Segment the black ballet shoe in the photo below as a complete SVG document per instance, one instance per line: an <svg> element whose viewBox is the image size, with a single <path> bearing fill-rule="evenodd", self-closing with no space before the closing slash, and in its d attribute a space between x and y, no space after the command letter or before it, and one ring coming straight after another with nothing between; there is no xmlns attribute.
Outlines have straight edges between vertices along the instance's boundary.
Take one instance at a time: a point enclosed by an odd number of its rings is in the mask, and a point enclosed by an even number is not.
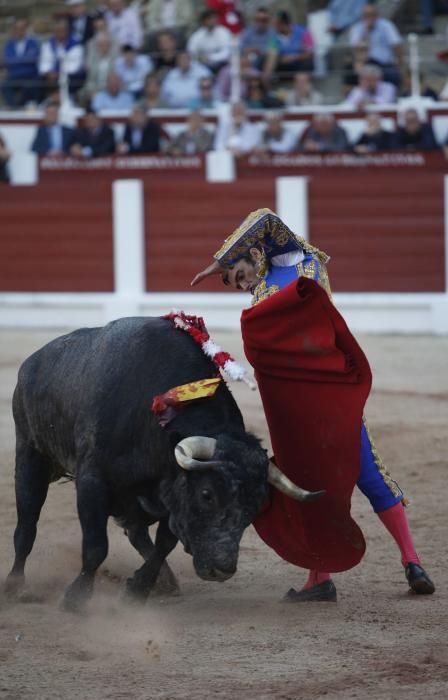
<svg viewBox="0 0 448 700"><path fill-rule="evenodd" d="M432 581L422 567L415 563L408 563L405 569L406 577L411 591L417 594L433 594L435 591L435 587Z"/></svg>
<svg viewBox="0 0 448 700"><path fill-rule="evenodd" d="M337 594L336 587L331 579L312 587L298 591L292 588L287 592L284 598L285 601L294 602L315 602L319 601L332 602L337 602Z"/></svg>

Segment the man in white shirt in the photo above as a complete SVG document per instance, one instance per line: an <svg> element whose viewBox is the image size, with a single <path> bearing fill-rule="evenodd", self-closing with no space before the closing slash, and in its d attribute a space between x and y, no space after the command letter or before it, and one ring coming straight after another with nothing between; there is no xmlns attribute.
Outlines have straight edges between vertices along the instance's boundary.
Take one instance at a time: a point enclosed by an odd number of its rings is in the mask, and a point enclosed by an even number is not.
<svg viewBox="0 0 448 700"><path fill-rule="evenodd" d="M49 88L54 87L59 80L59 76L62 70L64 70L69 80L69 87L70 91L80 88L85 77L84 68L84 56L83 47L70 35L67 21L64 19L57 19L54 23L52 36L42 44L39 59L38 71L40 75L45 79L46 83Z"/></svg>
<svg viewBox="0 0 448 700"><path fill-rule="evenodd" d="M256 148L257 152L272 153L290 153L295 150L298 140L296 134L285 126L282 114L278 112L267 113L265 120L265 124L261 139L261 144Z"/></svg>
<svg viewBox="0 0 448 700"><path fill-rule="evenodd" d="M126 89L130 92L137 98L141 97L147 75L153 71L153 64L151 59L147 56L136 52L131 45L126 45L122 47L121 55L116 59L115 66L115 72L117 73Z"/></svg>
<svg viewBox="0 0 448 700"><path fill-rule="evenodd" d="M180 108L186 108L190 105L192 101L199 98L199 83L202 78L211 76L209 69L199 63L192 61L190 55L186 52L181 52L177 58L177 67L170 70L162 82L161 93L162 98L169 107Z"/></svg>
<svg viewBox="0 0 448 700"><path fill-rule="evenodd" d="M105 15L109 31L119 46L130 45L137 50L142 46L143 40L143 31L139 15L137 11L134 7L126 7L123 0L108 0L108 9Z"/></svg>
<svg viewBox="0 0 448 700"><path fill-rule="evenodd" d="M348 96L346 102L351 105L356 109L360 111L364 110L369 104L393 104L396 100L396 88L392 83L381 80L382 74L381 70L378 66L366 64L361 70L359 86L354 87Z"/></svg>
<svg viewBox="0 0 448 700"><path fill-rule="evenodd" d="M245 107L242 103L234 103L231 108L230 118L222 120L218 126L214 146L214 150L229 150L237 157L243 155L248 154L261 144L261 136L259 128L248 120Z"/></svg>
<svg viewBox="0 0 448 700"><path fill-rule="evenodd" d="M92 98L92 107L95 112L110 111L121 112L119 111L129 112L132 108L134 103L134 99L132 94L123 88L122 82L116 73L110 73L107 79L106 89L99 92Z"/></svg>
<svg viewBox="0 0 448 700"><path fill-rule="evenodd" d="M187 49L191 55L205 65L215 73L230 61L232 44L232 33L225 27L218 24L218 14L213 10L204 10L200 17L201 27L193 33L188 42Z"/></svg>

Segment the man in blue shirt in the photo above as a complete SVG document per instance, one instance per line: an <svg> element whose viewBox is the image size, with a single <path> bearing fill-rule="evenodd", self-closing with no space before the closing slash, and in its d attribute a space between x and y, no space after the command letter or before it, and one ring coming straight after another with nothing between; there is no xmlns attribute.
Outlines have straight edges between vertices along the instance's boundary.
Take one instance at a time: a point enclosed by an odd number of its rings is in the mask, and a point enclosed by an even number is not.
<svg viewBox="0 0 448 700"><path fill-rule="evenodd" d="M12 36L6 44L4 50L3 61L7 71L7 76L2 86L2 91L5 102L10 107L22 107L28 102L39 102L38 74L39 44L37 40L29 35L27 20L18 18L13 25Z"/></svg>
<svg viewBox="0 0 448 700"><path fill-rule="evenodd" d="M240 49L250 55L252 65L259 70L263 70L266 57L271 50L276 46L276 35L274 30L270 25L270 16L267 9L260 7L255 13L252 25L246 28L242 33L240 39Z"/></svg>
<svg viewBox="0 0 448 700"><path fill-rule="evenodd" d="M383 79L396 85L400 85L400 67L402 60L402 39L395 25L387 19L379 17L376 5L368 2L364 7L361 20L352 27L350 34L350 44L354 47L367 42L368 48L368 63L375 63L381 67L383 72Z"/></svg>

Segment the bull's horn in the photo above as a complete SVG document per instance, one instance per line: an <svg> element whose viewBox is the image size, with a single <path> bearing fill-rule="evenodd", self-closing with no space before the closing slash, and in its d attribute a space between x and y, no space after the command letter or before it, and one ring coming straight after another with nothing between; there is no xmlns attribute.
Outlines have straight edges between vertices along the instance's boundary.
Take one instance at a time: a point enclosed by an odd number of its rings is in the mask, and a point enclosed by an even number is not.
<svg viewBox="0 0 448 700"><path fill-rule="evenodd" d="M269 461L268 472L268 482L280 491L294 499L300 501L309 501L316 500L326 493L325 491L321 491L311 492L303 489L293 483L289 478L284 475L272 461Z"/></svg>
<svg viewBox="0 0 448 700"><path fill-rule="evenodd" d="M176 459L180 467L187 470L202 468L208 468L212 466L211 459L215 451L216 445L216 439L202 436L192 436L182 440L176 445L174 450Z"/></svg>

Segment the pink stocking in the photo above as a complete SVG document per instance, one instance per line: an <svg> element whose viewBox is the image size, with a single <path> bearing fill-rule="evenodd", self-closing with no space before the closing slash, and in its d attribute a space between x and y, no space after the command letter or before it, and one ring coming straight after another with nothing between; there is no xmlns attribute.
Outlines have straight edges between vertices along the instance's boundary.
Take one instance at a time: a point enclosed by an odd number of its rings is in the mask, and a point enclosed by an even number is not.
<svg viewBox="0 0 448 700"><path fill-rule="evenodd" d="M320 584L331 579L331 575L329 573L316 571L317 570L310 570L309 573L308 578L302 590L304 590Z"/></svg>
<svg viewBox="0 0 448 700"><path fill-rule="evenodd" d="M397 543L401 553L401 560L404 567L409 563L421 564L415 549L406 514L402 503L401 502L377 514L381 521Z"/></svg>

